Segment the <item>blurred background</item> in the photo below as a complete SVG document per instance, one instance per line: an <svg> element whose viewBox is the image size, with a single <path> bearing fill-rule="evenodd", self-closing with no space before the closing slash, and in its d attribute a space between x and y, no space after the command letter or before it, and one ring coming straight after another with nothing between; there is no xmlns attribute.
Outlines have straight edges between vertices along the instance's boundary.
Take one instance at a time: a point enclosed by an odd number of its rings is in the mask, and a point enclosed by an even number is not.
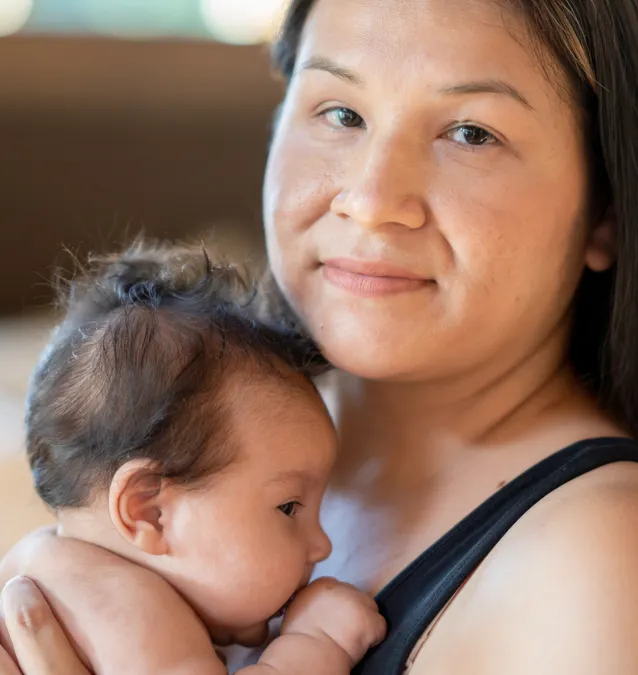
<svg viewBox="0 0 638 675"><path fill-rule="evenodd" d="M27 530L51 520L33 492L23 453L23 403L28 377L52 323L50 279L56 267L70 267L64 246L81 256L92 250L105 251L143 230L149 235L173 238L200 236L217 241L239 258L262 259L260 192L272 114L283 89L269 71L268 45L280 25L287 0L0 0L0 555Z"/></svg>

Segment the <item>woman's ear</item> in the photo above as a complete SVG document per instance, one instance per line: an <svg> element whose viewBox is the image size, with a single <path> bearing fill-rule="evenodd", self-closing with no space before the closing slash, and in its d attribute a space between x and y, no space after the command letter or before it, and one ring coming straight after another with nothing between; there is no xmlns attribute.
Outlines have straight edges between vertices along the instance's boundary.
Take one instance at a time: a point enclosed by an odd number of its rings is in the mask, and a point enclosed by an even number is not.
<svg viewBox="0 0 638 675"><path fill-rule="evenodd" d="M170 553L162 522L162 515L164 497L162 479L155 466L149 460L137 459L125 463L116 473L111 483L108 500L110 518L120 535L129 543L146 553L152 555L163 555Z"/></svg>
<svg viewBox="0 0 638 675"><path fill-rule="evenodd" d="M617 256L617 224L616 215L613 207L610 207L605 215L594 227L590 233L585 254L585 263L588 268L594 272L604 272L615 264Z"/></svg>

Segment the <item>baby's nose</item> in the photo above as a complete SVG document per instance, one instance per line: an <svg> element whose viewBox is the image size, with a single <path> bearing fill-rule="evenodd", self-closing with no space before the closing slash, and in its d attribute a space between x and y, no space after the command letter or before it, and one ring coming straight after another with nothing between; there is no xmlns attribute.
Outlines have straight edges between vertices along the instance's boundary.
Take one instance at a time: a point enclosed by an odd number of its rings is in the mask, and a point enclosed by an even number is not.
<svg viewBox="0 0 638 675"><path fill-rule="evenodd" d="M321 527L318 527L310 543L309 550L309 561L313 564L318 563L328 558L332 551L332 544L329 538L325 532Z"/></svg>

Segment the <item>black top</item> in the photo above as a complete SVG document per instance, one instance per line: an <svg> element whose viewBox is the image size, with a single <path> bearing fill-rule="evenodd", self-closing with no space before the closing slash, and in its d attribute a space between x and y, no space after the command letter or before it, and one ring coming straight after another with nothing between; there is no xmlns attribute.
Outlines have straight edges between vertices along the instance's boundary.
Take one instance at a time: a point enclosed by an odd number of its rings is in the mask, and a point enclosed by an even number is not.
<svg viewBox="0 0 638 675"><path fill-rule="evenodd" d="M634 440L614 438L599 438L579 442L552 455L528 470L492 496L417 558L386 586L376 598L382 614L388 622L388 635L383 643L369 652L353 672L359 675L400 675L410 654L424 632L440 613L470 575L507 532L527 511L544 497L569 481L606 464L621 461L638 462L638 444Z"/></svg>

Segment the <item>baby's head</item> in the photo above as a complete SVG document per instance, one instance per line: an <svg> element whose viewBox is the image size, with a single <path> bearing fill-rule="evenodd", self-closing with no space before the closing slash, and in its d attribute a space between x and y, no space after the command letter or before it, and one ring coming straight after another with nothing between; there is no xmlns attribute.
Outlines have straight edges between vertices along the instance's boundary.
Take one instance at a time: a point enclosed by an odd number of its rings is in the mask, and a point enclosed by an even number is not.
<svg viewBox="0 0 638 675"><path fill-rule="evenodd" d="M93 542L157 571L181 592L202 617L217 640L261 638L267 622L308 579L314 564L328 556L331 544L319 525L318 512L335 454L335 432L321 400L309 378L326 367L314 344L283 323L260 321L251 300L255 292L231 266L213 265L203 249L137 245L122 254L93 264L90 270L71 284L65 320L58 326L33 376L27 411L27 450L38 494L58 515L62 532Z"/></svg>

